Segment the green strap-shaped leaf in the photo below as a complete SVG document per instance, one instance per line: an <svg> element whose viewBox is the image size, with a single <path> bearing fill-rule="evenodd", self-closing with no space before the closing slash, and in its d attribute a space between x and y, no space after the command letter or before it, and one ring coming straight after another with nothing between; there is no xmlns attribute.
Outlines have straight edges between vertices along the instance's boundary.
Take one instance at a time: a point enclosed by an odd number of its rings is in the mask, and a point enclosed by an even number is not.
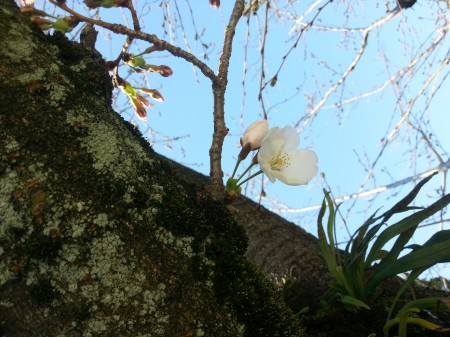
<svg viewBox="0 0 450 337"><path fill-rule="evenodd" d="M445 207L450 203L450 194L448 194L436 202L424 209L409 216L384 230L379 236L374 243L368 255L365 263L369 266L377 258L375 258L386 243L396 236L410 229L415 227L424 220L431 216Z"/></svg>
<svg viewBox="0 0 450 337"><path fill-rule="evenodd" d="M441 302L439 297L429 297L411 301L405 304L397 314L397 316L401 316L407 313L412 309L416 308L417 309L437 309L441 306L440 305Z"/></svg>
<svg viewBox="0 0 450 337"><path fill-rule="evenodd" d="M413 201L419 192L422 187L435 175L439 172L437 171L436 171L420 181L407 196L406 196L396 204L388 211L384 214L384 217L383 222L386 222L390 217L396 213L402 212L406 210L408 205Z"/></svg>
<svg viewBox="0 0 450 337"><path fill-rule="evenodd" d="M370 310L370 307L364 302L351 296L343 295L345 296L341 296L341 301L345 304L346 304L359 308L364 308L368 310Z"/></svg>
<svg viewBox="0 0 450 337"><path fill-rule="evenodd" d="M450 260L450 230L447 230L438 232L420 248L419 248L381 268L376 268L372 276L368 281L366 287L366 292L371 293L378 284L391 277L404 272L425 268L426 269L438 263L449 262Z"/></svg>
<svg viewBox="0 0 450 337"><path fill-rule="evenodd" d="M331 273L335 276L337 266L334 248L334 245L329 244L325 233L322 221L326 211L326 198L324 198L318 217L318 231L319 247L321 250L322 254ZM332 208L330 209L330 213L329 217L331 217ZM328 192L325 192L326 196Z"/></svg>

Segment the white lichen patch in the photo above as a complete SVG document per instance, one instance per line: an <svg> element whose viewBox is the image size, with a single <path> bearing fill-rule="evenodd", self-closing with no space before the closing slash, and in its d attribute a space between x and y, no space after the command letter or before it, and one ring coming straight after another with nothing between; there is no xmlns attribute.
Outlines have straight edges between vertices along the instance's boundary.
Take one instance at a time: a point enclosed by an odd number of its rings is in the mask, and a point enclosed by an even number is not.
<svg viewBox="0 0 450 337"><path fill-rule="evenodd" d="M93 223L99 226L100 227L105 227L113 222L108 219L108 215L104 213L99 213L101 214L97 214L93 221Z"/></svg>
<svg viewBox="0 0 450 337"><path fill-rule="evenodd" d="M159 308L164 307L164 300L166 295L165 290L166 286L162 283L157 285L156 289L152 291L146 289L143 293L143 302L145 303L145 307L141 310L140 315L143 316L150 314L155 314Z"/></svg>
<svg viewBox="0 0 450 337"><path fill-rule="evenodd" d="M164 187L157 184L152 184L152 188L154 192L151 196L151 198L154 202L155 201L160 204L162 203L162 199L165 194L164 189Z"/></svg>
<svg viewBox="0 0 450 337"><path fill-rule="evenodd" d="M147 154L141 146L133 139L124 135L118 134L110 124L102 122L89 112L85 111L79 111L75 113L73 112L67 112L67 122L73 125L74 121L80 121L88 132L88 136L80 139L82 146L93 156L93 167L105 174L111 175L116 179L125 180L131 176L137 178L139 177L138 165L144 161L153 166L153 160L149 158Z"/></svg>
<svg viewBox="0 0 450 337"><path fill-rule="evenodd" d="M0 223L2 224L0 227L0 239L8 237L7 236L8 231L12 228L23 228L24 224L23 223L22 215L15 210L12 205L10 201L11 196L17 187L20 186L20 181L18 176L15 171L10 171L4 175L0 181Z"/></svg>
<svg viewBox="0 0 450 337"><path fill-rule="evenodd" d="M8 308L13 307L14 304L8 301L0 301L0 306Z"/></svg>
<svg viewBox="0 0 450 337"><path fill-rule="evenodd" d="M171 232L162 227L158 227L155 232L155 236L156 240L163 244L165 246L172 248L186 256L186 257L191 258L195 255L193 251L192 244L194 238L188 236L182 237L178 237L174 236Z"/></svg>
<svg viewBox="0 0 450 337"><path fill-rule="evenodd" d="M45 78L45 70L42 68L37 68L32 72L31 72L24 74L18 75L16 78L17 81L22 84L26 84L35 81L43 81Z"/></svg>
<svg viewBox="0 0 450 337"><path fill-rule="evenodd" d="M30 62L32 59L32 55L36 47L31 38L32 34L28 34L32 31L27 25L21 25L20 28L23 31L18 31L16 25L10 28L7 35L11 37L2 42L1 54L11 59L16 61L16 63L25 62ZM20 58L16 57L20 54Z"/></svg>
<svg viewBox="0 0 450 337"><path fill-rule="evenodd" d="M85 231L86 225L83 223L79 223L81 224L73 224L72 229L72 238L77 238L83 235Z"/></svg>
<svg viewBox="0 0 450 337"><path fill-rule="evenodd" d="M79 72L83 71L87 67L85 62L82 59L78 64L70 66L70 69L74 72Z"/></svg>
<svg viewBox="0 0 450 337"><path fill-rule="evenodd" d="M92 156L94 161L93 166L95 169L114 176L117 179L125 179L127 175L133 169L131 160L124 160L127 156L121 142L117 137L116 133L112 131L108 125L103 123L98 123L95 127L95 131L89 133L88 137L82 139L82 144ZM89 124L86 128L90 129Z"/></svg>
<svg viewBox="0 0 450 337"><path fill-rule="evenodd" d="M20 148L20 146L18 142L14 139L9 139L9 140L3 143L3 148L5 149L6 153L9 153L14 151L18 151Z"/></svg>
<svg viewBox="0 0 450 337"><path fill-rule="evenodd" d="M9 281L15 278L16 275L9 270L9 268L7 268L6 264L1 263L0 266L0 287Z"/></svg>
<svg viewBox="0 0 450 337"><path fill-rule="evenodd" d="M57 80L54 78L44 84L44 87L48 92L51 99L48 104L53 107L58 107L65 102L70 93L71 89L73 89L73 85L63 76L59 75Z"/></svg>
<svg viewBox="0 0 450 337"><path fill-rule="evenodd" d="M131 312L139 313L140 317L139 324L144 323L163 331L169 322L169 316L165 310L166 285L160 282L147 289L143 288L149 286L147 277L143 272L138 270L136 258L132 250L128 250L124 243L117 234L107 232L95 239L88 245L89 251L82 254L81 251L87 247L82 243L64 244L60 251L56 266L49 266L44 263L39 264L37 269L29 274L27 281L28 285L35 284L36 280L44 276L52 280L52 284L57 292L63 296L65 304L82 302L89 305L92 316L83 323L84 336L97 336L123 323L123 319L119 313L125 307L130 307ZM131 331L133 322L127 320L123 327L124 331Z"/></svg>
<svg viewBox="0 0 450 337"><path fill-rule="evenodd" d="M5 173L0 180L0 239L5 240L9 244L4 246L12 249L17 245L23 244L34 230L35 227L28 225L32 223L32 214L28 211L22 211L13 207L12 199L16 196L18 202L22 202L27 198L33 199L36 194L32 194L24 185L23 177L20 177L15 171L7 169ZM39 183L44 183L48 174L42 171L43 164L37 163L28 167L28 171L27 182L35 181ZM9 268L8 263L8 259L0 259L0 286L17 276ZM11 232L18 229L25 230L22 237L19 241L15 241L11 235ZM17 146L10 142L13 147Z"/></svg>
<svg viewBox="0 0 450 337"><path fill-rule="evenodd" d="M32 63L40 66L30 71L24 72L16 76L14 80L23 85L31 83L35 86L42 85L48 91L51 101L48 103L52 106L56 107L65 101L73 86L67 78L60 71L59 63L54 57L58 52L58 48L55 46L48 48L44 54L40 53L40 57L46 61L40 62L35 61ZM7 34L11 37L2 42L1 53L18 64L26 62L31 62L34 53L37 48L32 39L29 26L23 25L19 27L26 32L16 30L17 27L12 27Z"/></svg>

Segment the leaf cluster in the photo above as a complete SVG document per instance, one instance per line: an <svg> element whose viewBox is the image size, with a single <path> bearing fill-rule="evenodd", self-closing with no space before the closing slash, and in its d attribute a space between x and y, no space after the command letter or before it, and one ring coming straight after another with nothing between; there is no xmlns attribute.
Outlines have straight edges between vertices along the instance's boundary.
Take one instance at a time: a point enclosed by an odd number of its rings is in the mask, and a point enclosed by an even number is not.
<svg viewBox="0 0 450 337"><path fill-rule="evenodd" d="M427 324L414 321L410 314L418 310L414 303L410 304L394 320L390 319L395 304L402 293L411 286L421 273L438 263L450 262L450 230L443 230L435 233L422 245L407 245L414 234L420 223L446 207L450 202L450 193L426 208L409 206L422 188L437 172L419 182L408 195L383 214L377 216L376 212L359 227L351 237L343 251L338 249L336 241L336 214L338 206L334 205L329 192L325 192L325 197L318 218L318 227L319 245L327 265L334 278L329 291L325 298L328 302L339 299L347 309L352 310L363 308L370 310L368 301L378 286L387 280L397 275L410 272L394 299L388 318L387 330L396 322L400 324L415 323L427 328ZM394 215L413 210L417 211L388 226L388 221ZM328 207L328 218L325 230L322 222L326 212ZM388 252L385 247L388 243L394 241ZM416 303L420 307L421 303Z"/></svg>

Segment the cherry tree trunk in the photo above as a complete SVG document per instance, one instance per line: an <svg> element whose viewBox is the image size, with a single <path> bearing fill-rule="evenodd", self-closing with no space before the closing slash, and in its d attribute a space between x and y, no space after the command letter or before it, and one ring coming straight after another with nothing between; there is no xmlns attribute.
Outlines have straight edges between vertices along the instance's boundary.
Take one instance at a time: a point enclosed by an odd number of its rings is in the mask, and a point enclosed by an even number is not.
<svg viewBox="0 0 450 337"><path fill-rule="evenodd" d="M202 186L208 183L206 178L153 152L136 130L111 109L111 82L101 57L96 51L68 41L62 34L44 35L22 15L12 0L2 0L0 6L0 336L307 336L297 318L287 306L267 276L277 281L286 276L295 282L287 301L293 308L314 305L323 293L328 275L317 248L317 241L305 232L244 198L235 204L233 213L223 204L209 198Z"/></svg>

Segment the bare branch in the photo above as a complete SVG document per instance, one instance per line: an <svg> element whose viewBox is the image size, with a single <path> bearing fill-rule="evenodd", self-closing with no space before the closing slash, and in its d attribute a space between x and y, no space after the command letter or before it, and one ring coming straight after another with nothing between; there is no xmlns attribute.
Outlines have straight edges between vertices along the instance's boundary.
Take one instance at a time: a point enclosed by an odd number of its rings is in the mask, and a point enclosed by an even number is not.
<svg viewBox="0 0 450 337"><path fill-rule="evenodd" d="M217 77L213 82L214 108L214 130L212 144L209 151L210 157L210 190L213 198L222 199L224 194L223 179L223 173L221 163L222 150L224 139L228 132L225 122L224 116L225 92L228 81L228 75L229 63L232 51L232 45L236 27L242 15L244 4L244 0L237 0L234 7L227 27L225 33L224 44L222 54L219 61L219 65Z"/></svg>
<svg viewBox="0 0 450 337"><path fill-rule="evenodd" d="M216 76L212 70L204 63L192 54L180 48L175 46L164 40L159 39L156 35L130 29L120 24L113 24L100 20L93 19L82 15L74 11L64 3L60 4L54 0L48 0L53 4L81 20L107 29L117 34L124 35L132 39L136 39L148 42L153 44L157 47L170 53L174 56L182 58L195 66L208 78L214 83L216 80Z"/></svg>
<svg viewBox="0 0 450 337"><path fill-rule="evenodd" d="M338 198L334 199L335 203L340 203L347 200L353 199L357 199L380 193L406 184L410 182L425 178L427 176L436 171L442 172L444 175L450 168L450 160L447 161L436 167L425 171L419 174L414 175L396 182L365 191L361 191L353 194L342 196ZM312 206L299 209L289 208L273 209L269 210L279 213L298 213L310 211L320 209L321 205Z"/></svg>
<svg viewBox="0 0 450 337"><path fill-rule="evenodd" d="M367 44L369 35L372 30L381 25L389 21L396 16L399 12L391 12L386 16L376 21L364 29L362 33L361 45L354 59L347 68L346 70L335 84L329 88L317 105L311 110L304 115L295 125L295 127L300 129L299 131L303 130L309 122L318 112L326 102L331 95L333 93L344 83L346 79L349 75L356 67L356 66L361 59L366 49Z"/></svg>

